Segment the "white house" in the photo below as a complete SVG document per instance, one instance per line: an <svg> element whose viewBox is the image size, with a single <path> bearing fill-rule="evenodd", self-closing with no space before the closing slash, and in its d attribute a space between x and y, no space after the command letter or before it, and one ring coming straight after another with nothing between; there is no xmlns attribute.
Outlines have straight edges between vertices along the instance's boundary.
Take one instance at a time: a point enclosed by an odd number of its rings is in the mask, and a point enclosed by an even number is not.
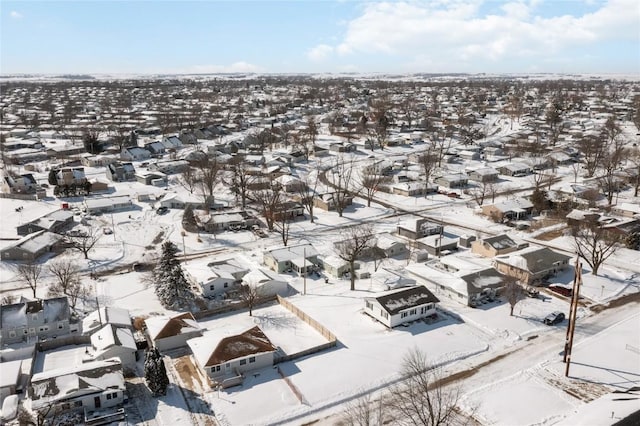
<svg viewBox="0 0 640 426"><path fill-rule="evenodd" d="M83 203L85 207L86 212L91 214L108 212L120 210L132 209L134 206L132 201L129 196L124 195L122 196L91 198L86 198Z"/></svg>
<svg viewBox="0 0 640 426"><path fill-rule="evenodd" d="M263 263L272 270L278 273L291 269L299 273L303 273L319 264L317 250L310 244L301 244L301 245L276 248L265 251L263 255Z"/></svg>
<svg viewBox="0 0 640 426"><path fill-rule="evenodd" d="M119 406L124 402L126 389L121 362L117 357L102 361L95 361L77 365L73 364L65 367L34 374L31 379L28 395L31 401L31 408L35 410L52 405L59 407L63 410L77 410L86 409L91 410Z"/></svg>
<svg viewBox="0 0 640 426"><path fill-rule="evenodd" d="M186 346L188 340L197 337L201 336L204 330L197 322L190 312L186 312L172 317L153 317L145 319L146 330L146 334L151 343L160 351L164 351Z"/></svg>
<svg viewBox="0 0 640 426"><path fill-rule="evenodd" d="M204 297L215 297L227 292L236 286L249 271L249 269L241 266L231 261L215 264L210 263L208 258L199 260L183 263L183 268L188 279L200 288Z"/></svg>
<svg viewBox="0 0 640 426"><path fill-rule="evenodd" d="M277 294L281 296L286 296L289 291L289 285L286 281L278 277L278 275L271 271L263 268L257 268L245 275L242 279L244 284L255 286L260 297L266 297L273 296Z"/></svg>
<svg viewBox="0 0 640 426"><path fill-rule="evenodd" d="M124 370L133 371L135 370L137 347L131 329L127 328L121 328L108 324L103 327L91 335L91 350L88 351L87 358L96 361L117 357L121 362Z"/></svg>
<svg viewBox="0 0 640 426"><path fill-rule="evenodd" d="M111 325L122 328L132 328L131 318L128 310L115 307L108 306L106 307L102 307L97 310L90 313L82 320L82 335L90 335L100 329L105 325Z"/></svg>
<svg viewBox="0 0 640 426"><path fill-rule="evenodd" d="M238 335L224 337L209 335L190 340L188 344L198 365L207 376L211 378L214 382L223 386L234 385L242 382L242 374L246 372L272 366L276 348L259 327L256 326Z"/></svg>
<svg viewBox="0 0 640 426"><path fill-rule="evenodd" d="M398 325L430 316L436 313L436 304L440 301L426 287L420 285L392 291L376 297L369 297L365 298L365 305L364 312L371 316L386 326L392 328Z"/></svg>

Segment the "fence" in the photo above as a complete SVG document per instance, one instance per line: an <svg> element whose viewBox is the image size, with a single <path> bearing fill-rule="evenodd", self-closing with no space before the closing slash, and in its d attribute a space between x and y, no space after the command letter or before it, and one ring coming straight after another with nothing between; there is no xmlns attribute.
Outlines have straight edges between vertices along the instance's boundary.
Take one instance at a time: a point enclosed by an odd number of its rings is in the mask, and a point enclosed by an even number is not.
<svg viewBox="0 0 640 426"><path fill-rule="evenodd" d="M21 200L37 200L38 198L36 194L30 194L10 193L0 193L0 198L20 199Z"/></svg>
<svg viewBox="0 0 640 426"><path fill-rule="evenodd" d="M196 312L192 312L195 319L198 320L211 316L215 315L244 309L248 308L248 303L245 301L239 301L241 302L233 303L229 304L215 308L200 311ZM267 297L260 298L253 302L253 310L260 305L277 300L275 296L269 296Z"/></svg>
<svg viewBox="0 0 640 426"><path fill-rule="evenodd" d="M337 340L336 336L325 327L315 320L309 316L304 312L277 294L277 299L280 305L284 307L290 311L303 321L307 323L317 331L324 337L335 345Z"/></svg>

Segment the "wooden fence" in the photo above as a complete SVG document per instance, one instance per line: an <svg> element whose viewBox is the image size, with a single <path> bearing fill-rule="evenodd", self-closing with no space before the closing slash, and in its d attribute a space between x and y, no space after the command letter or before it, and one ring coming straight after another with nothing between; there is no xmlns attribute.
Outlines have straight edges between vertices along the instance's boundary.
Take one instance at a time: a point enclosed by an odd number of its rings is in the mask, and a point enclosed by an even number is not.
<svg viewBox="0 0 640 426"><path fill-rule="evenodd" d="M303 321L307 323L317 331L330 342L336 343L337 339L335 335L325 327L315 320L309 316L304 312L277 294L277 299L280 305L290 311Z"/></svg>

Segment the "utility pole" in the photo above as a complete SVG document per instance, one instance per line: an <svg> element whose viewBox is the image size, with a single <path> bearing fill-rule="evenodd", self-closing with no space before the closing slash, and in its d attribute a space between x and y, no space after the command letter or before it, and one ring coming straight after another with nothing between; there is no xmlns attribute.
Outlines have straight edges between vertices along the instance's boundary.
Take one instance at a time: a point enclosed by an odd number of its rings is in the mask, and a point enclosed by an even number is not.
<svg viewBox="0 0 640 426"><path fill-rule="evenodd" d="M303 265L304 263L303 271L304 269L303 278L303 295L306 295L306 278L307 274L306 261L306 248L303 248Z"/></svg>
<svg viewBox="0 0 640 426"><path fill-rule="evenodd" d="M572 296L567 331L563 361L566 363L565 376L568 378L571 359L571 354L575 329L575 325L577 318L577 310L580 286L582 281L581 272L582 267L578 257L576 260L575 273Z"/></svg>

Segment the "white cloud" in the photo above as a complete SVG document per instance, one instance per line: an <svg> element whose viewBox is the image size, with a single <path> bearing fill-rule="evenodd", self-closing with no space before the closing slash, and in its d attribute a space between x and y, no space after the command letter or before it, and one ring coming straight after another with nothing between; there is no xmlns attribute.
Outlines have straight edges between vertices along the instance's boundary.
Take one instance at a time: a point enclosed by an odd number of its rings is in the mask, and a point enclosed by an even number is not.
<svg viewBox="0 0 640 426"><path fill-rule="evenodd" d="M361 15L348 23L343 37L335 46L319 45L309 51L308 56L325 57L334 51L343 56L357 53L401 55L416 59L414 64L435 62L454 65L483 61L517 60L526 57L543 59L576 46L588 46L593 43L605 40L639 40L640 12L635 0L610 0L604 3L595 11L578 16L562 15L547 17L536 16L535 10L539 0L522 1L518 0L503 4L500 8L501 13L483 15L479 13L481 4L479 0L444 0L440 2L409 2L391 3L387 2L371 3L364 7Z"/></svg>
<svg viewBox="0 0 640 426"><path fill-rule="evenodd" d="M307 56L311 61L318 62L322 61L326 58L333 53L334 49L333 47L326 44L321 44L312 48L307 51Z"/></svg>
<svg viewBox="0 0 640 426"><path fill-rule="evenodd" d="M20 19L24 16L22 14L17 11L14 10L9 13L10 17L14 19Z"/></svg>

